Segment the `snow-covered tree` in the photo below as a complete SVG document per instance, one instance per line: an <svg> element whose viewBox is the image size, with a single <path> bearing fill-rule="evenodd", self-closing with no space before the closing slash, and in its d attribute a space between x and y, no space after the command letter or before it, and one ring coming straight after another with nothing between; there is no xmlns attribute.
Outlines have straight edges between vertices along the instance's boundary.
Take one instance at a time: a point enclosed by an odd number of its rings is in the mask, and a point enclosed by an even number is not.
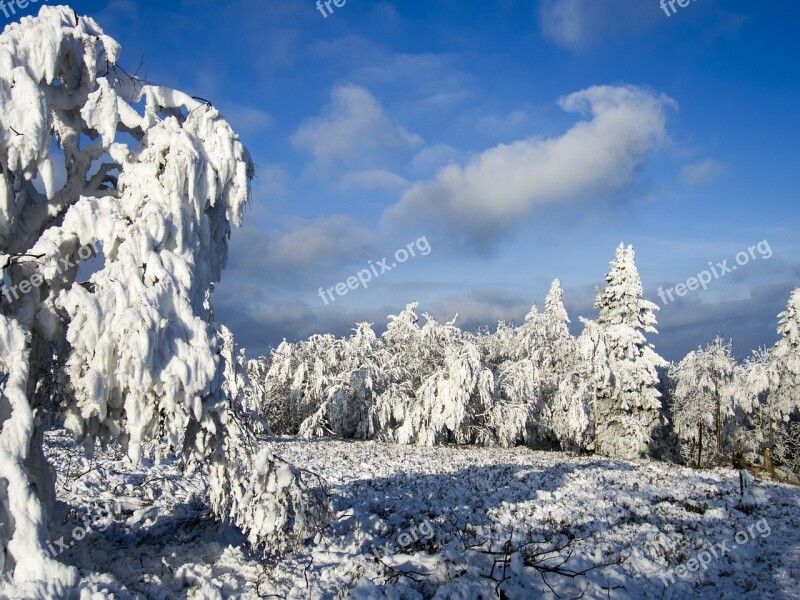
<svg viewBox="0 0 800 600"><path fill-rule="evenodd" d="M770 417L777 420L787 421L793 412L800 411L800 287L792 292L786 310L779 315L779 322L778 333L782 336L774 347L772 353L777 379L777 384L772 392L773 398L774 414Z"/></svg>
<svg viewBox="0 0 800 600"><path fill-rule="evenodd" d="M797 454L797 444L793 438L793 432L797 432L797 423L800 418L800 287L792 292L786 310L779 314L778 333L782 336L768 355L765 350L759 354L750 362L748 374L749 389L754 400L754 413L753 418L756 436L761 443L775 444L775 456L782 462L792 468L800 463L800 458Z"/></svg>
<svg viewBox="0 0 800 600"><path fill-rule="evenodd" d="M480 353L474 345L468 343L447 349L444 365L428 378L421 385L403 423L398 429L396 438L399 443L413 443L430 446L445 443L468 444L483 440L479 417L484 414L491 405L494 382L491 371L485 368L480 359Z"/></svg>
<svg viewBox="0 0 800 600"><path fill-rule="evenodd" d="M120 48L92 19L78 17L70 8L44 6L37 17L7 26L0 37L0 268L7 284L0 298L0 379L5 378L0 405L0 570L23 582L54 577L70 584L76 573L46 557L47 521L54 494L52 474L42 454L42 395L36 393L55 356L61 357L67 427L91 450L96 441L118 441L133 461L148 453L180 452L189 468L207 469L211 479L211 504L218 515L239 524L254 543L276 546L310 533L316 506L301 489L299 472L263 454L255 457L246 448L252 437L237 414L239 378L225 379L238 364L232 336L213 320L209 296L225 265L231 226L238 225L249 194L254 167L243 144L214 107L174 90L141 82L116 66ZM92 258L94 271L88 282L78 282L79 264ZM56 161L63 160L66 178L60 182Z"/></svg>
<svg viewBox="0 0 800 600"><path fill-rule="evenodd" d="M607 276L605 289L598 293L595 305L600 311L597 321L603 331L609 353L609 364L613 377L613 387L597 407L595 448L598 453L619 458L633 458L653 454L656 441L654 437L656 430L663 426L660 398L658 369L667 365L646 340L644 333L657 333L655 311L659 309L655 304L644 299L642 285L636 265L633 247L620 244Z"/></svg>
<svg viewBox="0 0 800 600"><path fill-rule="evenodd" d="M800 421L795 420L784 424L778 430L776 437L776 447L775 456L780 463L794 472L800 478Z"/></svg>
<svg viewBox="0 0 800 600"><path fill-rule="evenodd" d="M343 367L344 341L329 334L312 336L295 344L284 341L271 354L265 377L261 384L264 388L265 395L261 404L261 413L274 431L285 434L294 434L298 433L304 421L317 412L327 398L329 389L337 382ZM264 367L260 366L258 371L265 371Z"/></svg>
<svg viewBox="0 0 800 600"><path fill-rule="evenodd" d="M396 431L396 440L400 443L416 443L420 445L434 445L444 443L474 443L479 436L480 423L479 418L491 405L494 381L491 371L484 366L479 349L469 339L465 339L453 321L442 324L426 314L426 324L420 332L419 354L434 370L416 388L414 400L409 407L402 424Z"/></svg>
<svg viewBox="0 0 800 600"><path fill-rule="evenodd" d="M548 355L546 347L545 317L534 303L520 327L513 330L511 337L503 344L508 350L497 355L503 361L493 365L496 381L494 402L488 412L486 425L499 446L508 447L523 443L533 446L546 446L554 443L545 422L547 405L547 382L542 367ZM498 325L496 334L507 335Z"/></svg>
<svg viewBox="0 0 800 600"><path fill-rule="evenodd" d="M774 420L771 416L777 413L774 406L775 395L769 392L777 387L777 375L771 351L766 348L758 348L752 354L736 372L737 390L737 412L741 415L740 420L744 422L743 427L747 429L749 435L738 435L737 440L741 447L741 452L748 455L751 461L755 462L761 459L761 445L772 439L771 431Z"/></svg>
<svg viewBox="0 0 800 600"><path fill-rule="evenodd" d="M560 285L560 280L555 279L545 301L544 320L544 345L545 351L541 353L540 368L545 374L546 420L547 427L552 431L562 448L583 449L589 442L591 423L591 415L589 407L590 397L589 392L593 390L592 381L585 367L586 363L578 342L569 332L569 318L563 303L563 292Z"/></svg>
<svg viewBox="0 0 800 600"><path fill-rule="evenodd" d="M511 359L516 355L516 344L515 329L512 323L504 321L499 321L494 332L485 327L480 327L475 337L475 342L482 354L486 363L495 365Z"/></svg>
<svg viewBox="0 0 800 600"><path fill-rule="evenodd" d="M734 413L736 401L736 389L734 385L735 361L732 355L731 343L717 336L708 346L689 353L679 364L670 366L669 377L673 382L670 411L679 438L683 443L684 456L699 466L719 460L726 448L723 433L726 429L726 422Z"/></svg>
<svg viewBox="0 0 800 600"><path fill-rule="evenodd" d="M299 432L302 436L315 437L333 435L349 438L368 439L372 437L369 416L377 398L387 386L388 378L382 359L381 343L369 323L358 323L352 336L342 342L341 361L337 367L337 374L332 384L327 387L327 397L320 405L316 412L303 422Z"/></svg>
<svg viewBox="0 0 800 600"><path fill-rule="evenodd" d="M575 352L571 367L560 384L550 410L549 426L563 449L586 450L594 448L596 408L610 388L611 376L608 358L608 351L602 329L593 321L581 318L585 328L573 347Z"/></svg>
<svg viewBox="0 0 800 600"><path fill-rule="evenodd" d="M782 336L772 349L759 349L746 361L741 370L738 399L740 408L746 414L751 435L740 438L745 451L750 452L753 460L757 459L764 444L774 445L775 458L791 468L799 466L798 445L793 435L798 431L797 424L800 419L800 287L792 292L786 310L780 313L778 333Z"/></svg>

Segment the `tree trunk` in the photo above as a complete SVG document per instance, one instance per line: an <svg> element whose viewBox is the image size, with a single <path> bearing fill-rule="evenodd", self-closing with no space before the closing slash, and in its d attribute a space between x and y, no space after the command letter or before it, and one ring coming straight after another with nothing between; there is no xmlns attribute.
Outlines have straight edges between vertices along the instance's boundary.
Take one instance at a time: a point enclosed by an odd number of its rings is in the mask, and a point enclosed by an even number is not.
<svg viewBox="0 0 800 600"><path fill-rule="evenodd" d="M701 465L702 456L703 440L703 427L701 422L698 427L698 455L696 467L699 468Z"/></svg>

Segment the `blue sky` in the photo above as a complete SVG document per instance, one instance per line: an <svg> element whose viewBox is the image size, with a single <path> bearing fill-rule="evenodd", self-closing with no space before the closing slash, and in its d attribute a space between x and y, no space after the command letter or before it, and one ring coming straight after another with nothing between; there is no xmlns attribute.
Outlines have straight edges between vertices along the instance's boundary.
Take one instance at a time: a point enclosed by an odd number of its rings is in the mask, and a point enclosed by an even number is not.
<svg viewBox="0 0 800 600"><path fill-rule="evenodd" d="M593 298L619 243L634 244L646 297L662 306L658 293L693 276L762 242L736 270L661 307L656 349L671 360L720 334L733 340L736 354L776 341L776 316L800 282L799 182L800 82L797 3L694 0L667 17L658 0L407 1L400 3L349 0L324 18L313 0L114 2L73 2L74 9L93 18L122 45L122 65L152 81L210 99L240 133L258 165L253 204L232 241L229 266L214 296L218 316L252 354L318 332L346 333L356 321L372 321L378 330L411 299L439 320L458 316L463 327L522 319L532 303L542 303L552 278L560 278L575 332L580 332L579 316L594 317ZM431 249L326 304L318 294L373 264L424 237ZM41 2L20 12L34 14Z"/></svg>

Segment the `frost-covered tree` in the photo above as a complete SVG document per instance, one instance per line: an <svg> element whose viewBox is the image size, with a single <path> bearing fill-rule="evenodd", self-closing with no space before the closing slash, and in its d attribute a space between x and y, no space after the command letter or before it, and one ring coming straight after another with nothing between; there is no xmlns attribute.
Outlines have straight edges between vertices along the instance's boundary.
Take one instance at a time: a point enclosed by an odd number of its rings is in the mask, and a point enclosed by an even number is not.
<svg viewBox="0 0 800 600"><path fill-rule="evenodd" d="M560 285L560 280L555 279L546 299L543 322L544 328L544 351L541 355L540 368L545 374L546 425L552 431L562 448L583 449L587 445L591 419L588 403L590 397L586 394L592 389L591 378L587 376L585 365L578 342L569 332L569 318L563 303L563 291Z"/></svg>
<svg viewBox="0 0 800 600"><path fill-rule="evenodd" d="M772 401L773 409L771 417L776 421L781 420L786 422L793 413L800 410L800 287L792 292L786 310L779 315L779 322L778 333L782 336L773 348L772 355L777 378L777 384L772 392L773 397Z"/></svg>
<svg viewBox="0 0 800 600"><path fill-rule="evenodd" d="M723 432L727 421L734 413L736 398L736 389L734 385L735 361L733 357L731 344L718 336L707 347L691 352L679 363L670 367L669 376L673 383L671 397L670 412L686 458L692 460L696 466L710 464L722 456L724 448Z"/></svg>
<svg viewBox="0 0 800 600"><path fill-rule="evenodd" d="M424 378L418 383L413 380L414 398L407 408L402 424L396 431L396 442L409 444L432 445L443 443L474 443L478 437L479 417L490 407L494 383L492 372L484 367L478 347L455 326L455 320L442 324L426 313L426 324L419 332L418 342L415 347L415 353L427 367L420 370Z"/></svg>
<svg viewBox="0 0 800 600"><path fill-rule="evenodd" d="M595 448L598 453L619 458L632 458L654 454L655 436L656 429L663 426L660 398L658 369L667 365L646 340L644 333L657 333L655 311L659 309L655 304L644 299L642 285L636 265L633 247L620 244L605 280L605 289L598 293L595 305L600 311L597 322L603 331L609 354L609 364L613 377L613 386L597 406Z"/></svg>
<svg viewBox="0 0 800 600"><path fill-rule="evenodd" d="M800 465L800 457L797 453L798 445L794 437L798 430L797 424L800 419L800 289L795 289L792 293L786 309L778 315L779 321L778 333L782 336L771 350L763 348L754 352L741 368L738 400L740 409L746 416L751 434L740 438L744 450L750 453L752 460L759 458L761 448L765 445L774 445L775 455L783 464L795 469Z"/></svg>
<svg viewBox="0 0 800 600"><path fill-rule="evenodd" d="M374 432L370 427L370 413L376 402L376 398L386 389L388 381L388 376L385 369L380 340L375 334L370 323L358 323L352 336L342 342L341 358L333 383L327 387L326 397L314 414L303 422L299 434L308 437L318 437L326 435L333 435L347 438L368 439L372 437Z"/></svg>
<svg viewBox="0 0 800 600"><path fill-rule="evenodd" d="M777 387L777 375L771 351L766 348L759 348L752 353L737 372L737 407L750 435L738 436L742 453L749 455L751 461L758 461L761 457L761 445L772 439L774 416L777 412L774 405L775 396L769 392Z"/></svg>
<svg viewBox="0 0 800 600"><path fill-rule="evenodd" d="M547 344L545 316L534 303L521 325L514 330L507 354L508 358L494 367L496 383L495 401L487 415L487 425L499 445L508 447L523 443L532 446L550 446L555 443L546 424L548 402L552 397L552 383L557 376L544 370L549 363L550 353Z"/></svg>
<svg viewBox="0 0 800 600"><path fill-rule="evenodd" d="M796 420L785 424L779 428L776 438L776 450L775 455L780 463L790 469L800 478L800 421Z"/></svg>
<svg viewBox="0 0 800 600"><path fill-rule="evenodd" d="M67 584L75 581L75 572L46 557L47 521L54 494L53 479L42 453L42 395L37 393L56 356L64 359L59 368L66 402L65 425L91 450L96 442L118 441L133 461L149 453L180 452L188 468L204 468L210 473L212 505L216 514L240 524L252 542L276 547L310 532L316 506L300 488L299 472L263 454L254 457L247 448L252 436L237 414L241 380L230 375L238 365L231 335L213 320L209 296L225 265L231 225L238 225L249 194L253 165L246 150L216 109L185 94L137 80L116 66L120 48L92 19L78 17L70 8L45 6L36 17L6 27L0 38L0 268L6 283L0 298L0 379L5 379L0 400L0 569L22 582L56 577ZM78 281L79 263L94 258L93 273L87 282ZM64 160L65 180L58 178L58 160Z"/></svg>
<svg viewBox="0 0 800 600"><path fill-rule="evenodd" d="M800 287L792 292L786 310L780 313L778 332L781 337L768 356L762 355L761 360L751 365L750 379L752 392L761 400L755 408L756 414L757 434L764 442L775 445L775 455L783 464L796 465L800 462L797 452L797 444L791 435L797 431L797 423L800 418Z"/></svg>
<svg viewBox="0 0 800 600"><path fill-rule="evenodd" d="M515 329L512 323L504 321L499 321L495 331L491 331L486 327L481 327L478 331L475 337L475 342L481 352L485 362L489 364L495 365L511 359L516 355L516 344Z"/></svg>
<svg viewBox="0 0 800 600"><path fill-rule="evenodd" d="M297 434L305 420L317 412L327 398L330 387L336 383L343 367L343 353L344 341L329 334L323 335L312 335L309 339L293 344L284 341L272 352L266 372L266 379L262 381L265 396L261 405L261 413L274 431L286 434ZM265 371L262 365L258 370Z"/></svg>
<svg viewBox="0 0 800 600"><path fill-rule="evenodd" d="M580 450L593 450L596 426L596 408L610 388L611 374L608 358L608 351L602 329L593 321L581 318L585 328L574 345L574 358L570 369L560 384L550 410L549 426L563 449Z"/></svg>

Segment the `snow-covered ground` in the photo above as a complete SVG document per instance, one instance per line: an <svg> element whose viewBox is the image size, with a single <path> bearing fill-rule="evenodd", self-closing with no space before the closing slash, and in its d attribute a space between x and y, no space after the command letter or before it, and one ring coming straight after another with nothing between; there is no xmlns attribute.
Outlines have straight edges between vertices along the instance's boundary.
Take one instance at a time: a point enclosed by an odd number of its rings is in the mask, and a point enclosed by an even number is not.
<svg viewBox="0 0 800 600"><path fill-rule="evenodd" d="M59 559L81 569L83 597L148 598L464 598L596 598L800 598L800 488L758 480L754 484L755 509L741 512L738 472L728 469L698 471L650 461L627 462L518 449L486 449L470 447L419 448L367 442L313 441L286 438L264 442L278 455L323 477L336 512L336 522L299 553L265 558L246 551L241 534L215 522L205 504L205 481L198 475L183 479L174 463L135 466L113 448L88 460L63 432L50 432L46 439L47 454L59 470L57 494L69 508L51 544ZM31 591L4 587L0 597L24 598ZM85 594L90 590L107 590L95 596Z"/></svg>

